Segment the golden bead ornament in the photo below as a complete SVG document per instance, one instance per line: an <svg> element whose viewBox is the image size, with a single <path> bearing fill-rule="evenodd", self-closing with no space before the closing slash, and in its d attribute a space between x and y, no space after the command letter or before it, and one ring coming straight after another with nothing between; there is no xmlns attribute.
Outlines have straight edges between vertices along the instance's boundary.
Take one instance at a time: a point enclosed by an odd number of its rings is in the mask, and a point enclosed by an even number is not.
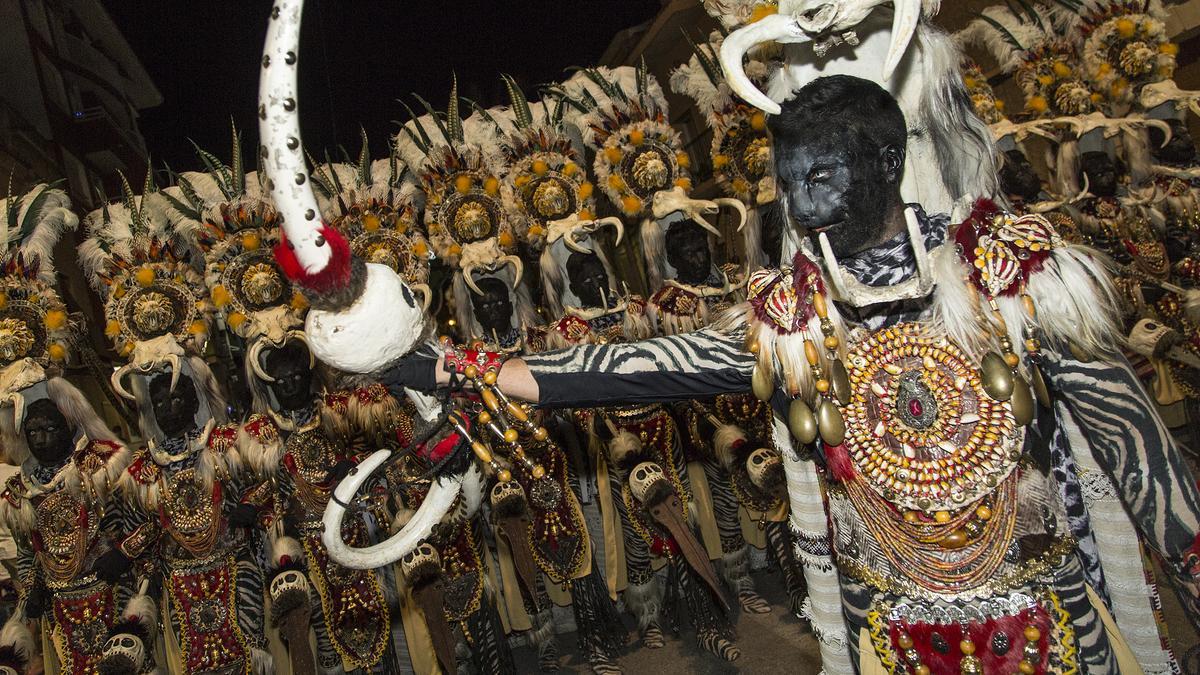
<svg viewBox="0 0 1200 675"><path fill-rule="evenodd" d="M846 427L845 447L858 473L873 492L899 507L920 512L957 511L987 495L1014 470L1024 435L1014 418L1010 403L990 395L982 368L977 368L962 350L946 338L926 334L920 325L909 323L881 329L852 347L847 356L850 402L840 409ZM999 360L1005 374L1011 371Z"/></svg>
<svg viewBox="0 0 1200 675"><path fill-rule="evenodd" d="M482 405L475 418L476 424L490 433L494 441L507 449L507 459L521 464L534 479L542 479L546 474L544 467L529 458L522 440L523 434L533 439L534 443L542 443L549 439L548 431L534 421L531 409L525 404L511 400L497 386L499 362L490 362L482 367L475 363L470 363L462 369L462 374L479 394ZM502 483L512 479L511 471L502 464L491 448L480 439L472 439L470 444L478 460L489 466ZM468 438L472 438L461 426L458 430Z"/></svg>

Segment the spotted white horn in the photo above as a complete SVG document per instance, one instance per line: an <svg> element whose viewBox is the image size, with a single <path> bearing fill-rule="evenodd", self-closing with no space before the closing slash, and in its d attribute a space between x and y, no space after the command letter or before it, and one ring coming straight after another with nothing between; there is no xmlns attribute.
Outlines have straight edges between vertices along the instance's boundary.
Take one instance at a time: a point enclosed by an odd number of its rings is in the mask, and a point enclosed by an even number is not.
<svg viewBox="0 0 1200 675"><path fill-rule="evenodd" d="M317 201L309 183L299 122L297 86L297 71L303 0L277 0L272 10L262 58L259 97L259 131L262 141L260 165L268 176L267 182L288 243L294 253L297 262L306 274L315 275L325 270L332 257L332 248L327 244Z"/></svg>
<svg viewBox="0 0 1200 675"><path fill-rule="evenodd" d="M416 548L431 532L456 502L462 490L463 477L459 475L443 477L433 481L427 494L416 512L400 530L384 541L368 547L356 548L346 544L341 535L347 505L352 503L361 487L374 472L383 466L391 454L391 450L381 449L366 458L337 485L323 515L323 526L322 540L334 562L353 569L373 569L386 566L402 558ZM479 471L473 464L469 471Z"/></svg>
<svg viewBox="0 0 1200 675"><path fill-rule="evenodd" d="M922 15L922 0L894 0L894 13L891 40L883 68L882 75L883 82L889 81L892 77L906 53Z"/></svg>
<svg viewBox="0 0 1200 675"><path fill-rule="evenodd" d="M795 43L808 41L809 37L791 16L780 14L772 14L733 32L724 39L720 49L720 61L727 81L731 89L746 102L770 114L779 114L781 107L755 86L746 73L743 64L743 57L758 44L773 41L784 43Z"/></svg>

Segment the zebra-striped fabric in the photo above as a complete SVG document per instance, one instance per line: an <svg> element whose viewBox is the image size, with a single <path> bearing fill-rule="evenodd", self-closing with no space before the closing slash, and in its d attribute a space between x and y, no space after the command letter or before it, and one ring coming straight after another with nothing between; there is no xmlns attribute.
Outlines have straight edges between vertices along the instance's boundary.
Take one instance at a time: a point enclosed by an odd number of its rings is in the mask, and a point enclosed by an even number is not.
<svg viewBox="0 0 1200 675"><path fill-rule="evenodd" d="M539 387L539 406L549 408L582 407L599 407L654 402L682 401L748 391L755 358L745 350L741 336L714 330L701 330L693 333L662 337L634 343L601 345L584 345L523 357Z"/></svg>
<svg viewBox="0 0 1200 675"><path fill-rule="evenodd" d="M1162 556L1193 624L1197 624L1200 596L1200 580L1195 576L1188 559L1200 532L1200 492L1175 443L1129 365L1119 355L1084 363L1055 353L1046 353L1044 367L1053 387L1068 407L1099 461L1113 479L1132 518L1149 546Z"/></svg>

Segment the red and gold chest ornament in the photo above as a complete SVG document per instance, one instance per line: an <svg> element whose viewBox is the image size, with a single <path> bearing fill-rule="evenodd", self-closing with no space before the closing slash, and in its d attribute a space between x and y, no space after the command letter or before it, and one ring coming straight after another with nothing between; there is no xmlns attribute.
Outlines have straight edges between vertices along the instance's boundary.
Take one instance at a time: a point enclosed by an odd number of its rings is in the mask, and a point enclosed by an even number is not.
<svg viewBox="0 0 1200 675"><path fill-rule="evenodd" d="M964 261L969 265L971 281L989 296L1013 295L1021 288L1019 281L1040 270L1052 249L1063 245L1063 241L1050 222L1040 214L1031 213L1019 216L1001 211L993 203L982 201L977 204L970 217L960 225L954 235Z"/></svg>

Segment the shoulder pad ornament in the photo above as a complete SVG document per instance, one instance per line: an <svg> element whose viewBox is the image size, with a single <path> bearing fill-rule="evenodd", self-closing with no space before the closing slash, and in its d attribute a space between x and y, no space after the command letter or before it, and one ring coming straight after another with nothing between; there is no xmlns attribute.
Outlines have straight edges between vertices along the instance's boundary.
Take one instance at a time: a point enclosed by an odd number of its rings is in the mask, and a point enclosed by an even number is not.
<svg viewBox="0 0 1200 675"><path fill-rule="evenodd" d="M1016 294L1031 274L1041 269L1052 250L1062 246L1064 242L1052 224L1042 215L1032 213L1020 216L1003 211L990 201L980 200L967 220L960 224L954 236L963 261L968 265L970 280L982 291L990 297Z"/></svg>
<svg viewBox="0 0 1200 675"><path fill-rule="evenodd" d="M160 472L158 465L152 459L147 449L143 448L136 452L133 460L127 469L127 473L133 481L141 485L147 485L152 483L157 480Z"/></svg>
<svg viewBox="0 0 1200 675"><path fill-rule="evenodd" d="M589 324L581 318L571 315L567 315L553 325L553 329L565 338L572 343L578 343L584 341L591 332L591 328Z"/></svg>
<svg viewBox="0 0 1200 675"><path fill-rule="evenodd" d="M812 298L814 292L824 292L824 285L819 268L803 254L797 254L793 261L793 267L778 269L762 269L751 274L747 283L748 301L752 308L755 320L767 326L780 336L804 331L815 314Z"/></svg>

